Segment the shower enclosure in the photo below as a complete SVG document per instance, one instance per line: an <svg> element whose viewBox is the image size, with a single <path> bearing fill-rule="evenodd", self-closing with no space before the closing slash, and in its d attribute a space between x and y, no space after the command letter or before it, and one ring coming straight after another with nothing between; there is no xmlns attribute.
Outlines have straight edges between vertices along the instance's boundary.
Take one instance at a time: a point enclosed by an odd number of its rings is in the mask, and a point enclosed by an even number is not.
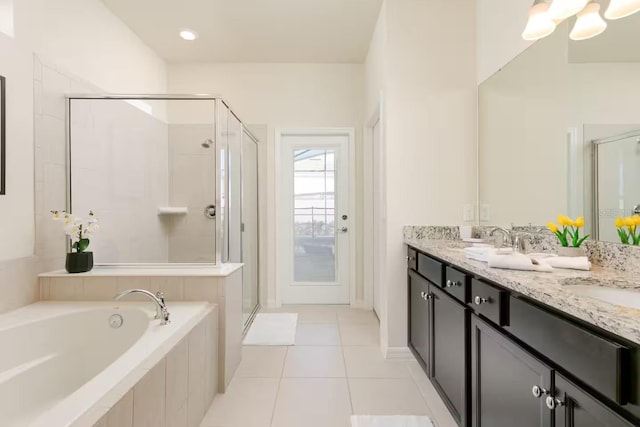
<svg viewBox="0 0 640 427"><path fill-rule="evenodd" d="M243 262L244 320L247 325L258 307L258 141L224 100L218 97L191 95L72 95L67 97L67 210L81 217L92 211L100 221L99 233L91 243L96 265L122 264L187 265L198 266L231 262Z"/></svg>

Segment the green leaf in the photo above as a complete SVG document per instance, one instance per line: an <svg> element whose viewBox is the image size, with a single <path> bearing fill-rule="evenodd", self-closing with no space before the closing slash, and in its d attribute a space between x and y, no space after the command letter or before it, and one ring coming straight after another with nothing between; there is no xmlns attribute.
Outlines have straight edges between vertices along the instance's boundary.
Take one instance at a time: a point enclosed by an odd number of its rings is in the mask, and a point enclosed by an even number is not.
<svg viewBox="0 0 640 427"><path fill-rule="evenodd" d="M78 246L77 247L77 252L84 252L88 247L90 243L90 240L85 238L83 238L76 242Z"/></svg>
<svg viewBox="0 0 640 427"><path fill-rule="evenodd" d="M589 237L591 236L589 235L587 235L582 238L578 240L577 245L574 247L580 247L585 240Z"/></svg>

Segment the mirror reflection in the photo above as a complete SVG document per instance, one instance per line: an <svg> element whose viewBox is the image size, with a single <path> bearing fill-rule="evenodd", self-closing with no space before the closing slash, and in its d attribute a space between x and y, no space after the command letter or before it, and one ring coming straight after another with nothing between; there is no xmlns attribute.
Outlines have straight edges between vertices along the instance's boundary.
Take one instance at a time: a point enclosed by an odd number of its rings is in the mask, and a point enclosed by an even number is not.
<svg viewBox="0 0 640 427"><path fill-rule="evenodd" d="M590 40L574 41L569 39L570 21L560 25L554 34L537 42L479 86L479 185L480 223L507 226L511 224L542 226L560 214L586 217L586 231L599 240L620 242L614 224L617 217L625 217L640 212L640 62L640 51L635 43L640 37L640 14L611 23L606 32Z"/></svg>

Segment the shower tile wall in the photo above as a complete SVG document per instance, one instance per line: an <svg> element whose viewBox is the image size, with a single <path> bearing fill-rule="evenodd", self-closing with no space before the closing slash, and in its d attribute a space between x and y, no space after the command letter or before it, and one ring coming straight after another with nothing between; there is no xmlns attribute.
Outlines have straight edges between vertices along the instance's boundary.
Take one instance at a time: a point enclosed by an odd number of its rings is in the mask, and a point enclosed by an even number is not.
<svg viewBox="0 0 640 427"><path fill-rule="evenodd" d="M214 124L169 124L170 187L169 196L171 207L188 207L188 215L172 216L169 231L169 262L215 263L215 221L204 216L205 206L215 204L215 165L214 160L215 146L203 147L203 142L214 139Z"/></svg>

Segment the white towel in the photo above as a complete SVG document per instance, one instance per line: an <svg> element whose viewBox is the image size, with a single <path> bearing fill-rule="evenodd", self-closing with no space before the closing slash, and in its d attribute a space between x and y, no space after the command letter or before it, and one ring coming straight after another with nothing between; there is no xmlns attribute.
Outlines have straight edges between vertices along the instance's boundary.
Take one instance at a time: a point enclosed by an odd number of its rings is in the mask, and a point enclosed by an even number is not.
<svg viewBox="0 0 640 427"><path fill-rule="evenodd" d="M531 257L535 260L542 264L546 264L554 268L567 269L582 270L587 271L591 269L591 264L586 256L580 257L564 257L559 256L555 257Z"/></svg>
<svg viewBox="0 0 640 427"><path fill-rule="evenodd" d="M488 256L488 266L494 268L528 271L552 272L553 268L549 265L545 263L540 263L523 254L513 253L514 254L506 255L492 254Z"/></svg>
<svg viewBox="0 0 640 427"><path fill-rule="evenodd" d="M463 250L465 257L470 259L477 260L483 262L487 262L490 255L497 254L509 254L513 253L512 248L504 248L482 247L468 247Z"/></svg>

